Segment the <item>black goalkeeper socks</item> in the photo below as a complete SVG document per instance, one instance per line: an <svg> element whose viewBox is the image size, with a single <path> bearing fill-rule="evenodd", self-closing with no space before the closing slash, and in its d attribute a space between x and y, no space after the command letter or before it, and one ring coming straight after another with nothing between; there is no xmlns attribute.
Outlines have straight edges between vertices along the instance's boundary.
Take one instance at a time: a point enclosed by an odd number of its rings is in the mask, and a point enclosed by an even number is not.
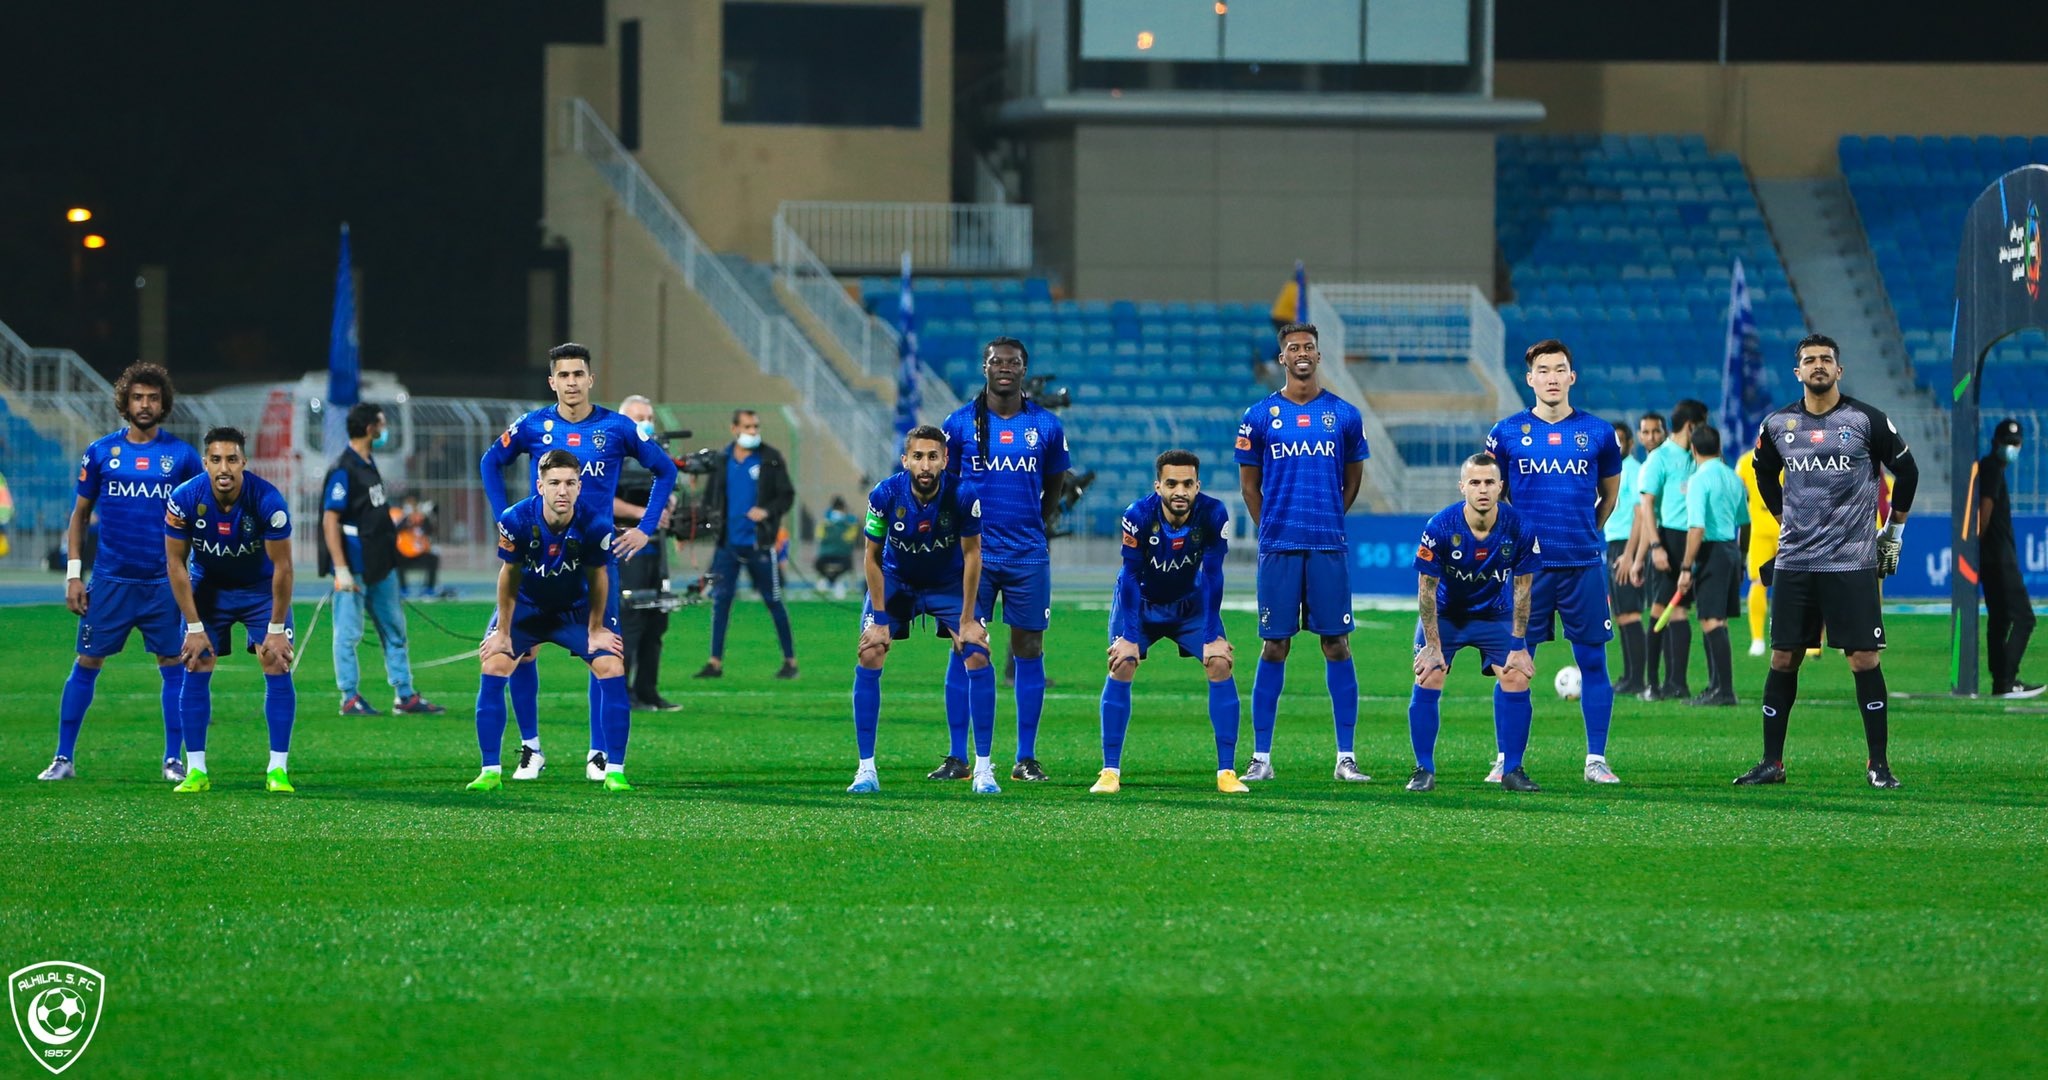
<svg viewBox="0 0 2048 1080"><path fill-rule="evenodd" d="M1764 730L1764 761L1782 763L1789 721L1789 715L1796 697L1797 677L1796 672L1782 672L1773 668L1768 673L1764 685L1762 710Z"/></svg>
<svg viewBox="0 0 2048 1080"><path fill-rule="evenodd" d="M1855 687L1863 717L1870 765L1888 764L1888 690L1881 668L1874 667L1870 670L1854 672Z"/></svg>

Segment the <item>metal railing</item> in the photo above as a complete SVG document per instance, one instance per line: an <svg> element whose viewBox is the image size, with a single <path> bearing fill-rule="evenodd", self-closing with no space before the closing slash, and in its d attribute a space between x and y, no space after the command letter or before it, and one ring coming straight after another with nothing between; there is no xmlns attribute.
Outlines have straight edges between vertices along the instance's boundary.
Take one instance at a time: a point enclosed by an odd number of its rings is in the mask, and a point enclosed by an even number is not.
<svg viewBox="0 0 2048 1080"><path fill-rule="evenodd" d="M854 393L787 316L768 314L705 244L653 180L586 101L572 98L568 103L572 149L592 165L617 194L628 214L638 220L679 270L685 284L699 294L764 372L787 379L796 387L804 409L844 450L848 458L870 475L881 476L891 471L892 428L882 410Z"/></svg>
<svg viewBox="0 0 2048 1080"><path fill-rule="evenodd" d="M780 209L773 222L776 272L788 290L840 348L851 357L861 374L887 380L893 385L898 373L900 336L895 326L865 310L789 225ZM924 415L944 417L962 404L947 382L920 357L919 385Z"/></svg>
<svg viewBox="0 0 2048 1080"><path fill-rule="evenodd" d="M1400 461L1392 452L1394 440L1342 358L1348 354L1347 326L1320 286L1310 285L1310 320L1318 327L1320 350L1324 356L1340 358L1339 362L1323 364L1320 369L1323 381L1331 390L1358 407L1362 415L1364 434L1371 453L1364 465L1360 498L1366 509L1387 513L1398 508L1403 482L1399 472Z"/></svg>
<svg viewBox="0 0 2048 1080"><path fill-rule="evenodd" d="M888 272L897 269L902 252L910 251L914 265L931 272L958 274L1017 274L1032 269L1032 212L1029 206L985 204L804 201L783 203L780 213L825 266L836 272Z"/></svg>

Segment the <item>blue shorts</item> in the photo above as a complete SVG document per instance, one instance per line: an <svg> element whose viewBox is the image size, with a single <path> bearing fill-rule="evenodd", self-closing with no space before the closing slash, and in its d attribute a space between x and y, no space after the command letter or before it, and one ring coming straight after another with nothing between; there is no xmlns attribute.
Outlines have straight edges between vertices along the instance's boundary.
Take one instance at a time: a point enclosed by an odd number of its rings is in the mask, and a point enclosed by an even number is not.
<svg viewBox="0 0 2048 1080"><path fill-rule="evenodd" d="M1447 619L1439 619L1439 638L1446 668L1453 666L1455 654L1464 647L1480 651L1483 675L1494 676L1503 668L1511 648L1512 625L1509 619L1475 619L1462 625ZM1418 653L1425 643L1419 620L1414 639L1414 648Z"/></svg>
<svg viewBox="0 0 2048 1080"><path fill-rule="evenodd" d="M555 612L515 604L510 635L514 654L521 657L544 642L556 644L587 662L607 653L593 652L588 641L588 605L579 603L567 611ZM615 633L619 633L619 619L615 610L609 606L603 624ZM487 630L487 635L497 629L498 620L494 613Z"/></svg>
<svg viewBox="0 0 2048 1080"><path fill-rule="evenodd" d="M1000 591L1004 624L1015 629L1030 631L1044 631L1049 626L1051 569L1048 563L1010 568L996 566L984 560L976 605L976 618L985 623L992 617Z"/></svg>
<svg viewBox="0 0 2048 1080"><path fill-rule="evenodd" d="M131 630L140 629L147 650L159 657L175 657L182 651L183 623L177 604L166 583L136 583L96 577L86 585L87 613L80 618L75 651L81 656L106 657L122 651Z"/></svg>
<svg viewBox="0 0 2048 1080"><path fill-rule="evenodd" d="M1201 657L1210 639L1208 633L1208 616L1204 598L1198 595L1178 604L1167 605L1141 604L1139 637L1136 641L1141 659L1146 657L1152 644L1162 639L1174 641L1183 657ZM1118 637L1116 629L1120 622L1119 598L1113 595L1108 625L1108 638L1112 644Z"/></svg>
<svg viewBox="0 0 2048 1080"><path fill-rule="evenodd" d="M1527 641L1532 647L1553 639L1553 616L1562 619L1565 640L1582 645L1603 645L1613 638L1607 582L1608 574L1601 565L1578 567L1544 567L1533 574Z"/></svg>
<svg viewBox="0 0 2048 1080"><path fill-rule="evenodd" d="M244 626L247 650L253 652L265 636L272 614L272 588L270 583L237 587L210 587L203 581L193 585L194 600L200 622L204 624L216 657L227 656L231 651L233 627L237 624ZM287 609L283 619L288 640L292 637L292 614Z"/></svg>
<svg viewBox="0 0 2048 1080"><path fill-rule="evenodd" d="M884 610L889 620L891 640L904 640L910 636L910 622L920 616L930 616L938 622L937 637L949 638L957 634L963 603L963 593L960 585L921 589L892 581L884 577ZM864 597L861 625L863 632L873 621L874 610L871 597Z"/></svg>
<svg viewBox="0 0 2048 1080"><path fill-rule="evenodd" d="M1348 635L1353 628L1346 553L1341 551L1261 551L1258 556L1257 587L1260 620L1259 635L1263 640L1279 640L1293 637L1305 625L1310 632L1329 637Z"/></svg>

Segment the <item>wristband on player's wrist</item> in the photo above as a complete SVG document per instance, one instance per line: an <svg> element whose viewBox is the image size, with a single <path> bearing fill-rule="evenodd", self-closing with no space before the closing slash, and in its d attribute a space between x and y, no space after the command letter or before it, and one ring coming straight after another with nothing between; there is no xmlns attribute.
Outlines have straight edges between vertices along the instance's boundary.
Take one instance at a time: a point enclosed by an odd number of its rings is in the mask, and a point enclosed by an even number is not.
<svg viewBox="0 0 2048 1080"><path fill-rule="evenodd" d="M1525 637L1521 636L1511 636L1510 641L1510 651L1527 651L1527 642Z"/></svg>
<svg viewBox="0 0 2048 1080"><path fill-rule="evenodd" d="M282 635L286 633L286 627L285 623L273 622L267 625L266 630L266 635Z"/></svg>
<svg viewBox="0 0 2048 1080"><path fill-rule="evenodd" d="M202 634L206 631L203 622L193 621L187 622L185 627L187 635L196 634Z"/></svg>
<svg viewBox="0 0 2048 1080"><path fill-rule="evenodd" d="M82 578L82 560L78 559L69 559L66 564L66 576L67 580L74 580Z"/></svg>

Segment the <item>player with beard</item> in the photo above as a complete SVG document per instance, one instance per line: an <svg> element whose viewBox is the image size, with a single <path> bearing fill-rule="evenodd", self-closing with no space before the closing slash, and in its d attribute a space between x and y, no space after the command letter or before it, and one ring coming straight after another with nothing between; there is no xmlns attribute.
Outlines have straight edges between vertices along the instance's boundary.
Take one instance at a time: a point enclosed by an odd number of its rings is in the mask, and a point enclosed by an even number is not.
<svg viewBox="0 0 2048 1080"><path fill-rule="evenodd" d="M1734 782L1744 786L1785 782L1784 748L1800 665L1808 649L1819 645L1824 625L1829 647L1845 651L1864 725L1868 752L1866 779L1873 788L1900 787L1888 764L1888 691L1878 662L1885 643L1879 581L1897 570L1903 529L1917 488L1918 468L1903 439L1883 412L1841 393L1842 365L1837 344L1826 335L1812 334L1798 342L1795 374L1805 389L1801 399L1770 414L1757 432L1755 474L1767 509L1780 521L1780 535L1771 595L1771 654L1763 694L1764 757ZM1881 468L1889 468L1895 478L1889 517L1880 533L1870 530L1883 488Z"/></svg>

